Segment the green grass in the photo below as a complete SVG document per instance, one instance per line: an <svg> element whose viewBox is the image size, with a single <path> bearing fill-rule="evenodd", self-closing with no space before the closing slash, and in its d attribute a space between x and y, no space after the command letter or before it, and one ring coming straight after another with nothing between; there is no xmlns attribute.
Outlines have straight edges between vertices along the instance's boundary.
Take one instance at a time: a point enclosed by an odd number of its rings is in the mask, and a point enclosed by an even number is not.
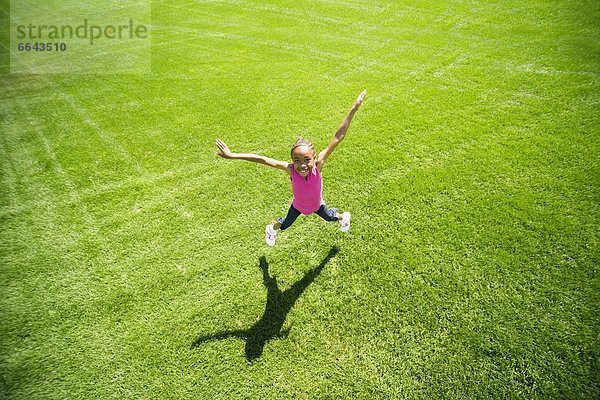
<svg viewBox="0 0 600 400"><path fill-rule="evenodd" d="M10 399L139 399L288 398L593 399L600 397L599 333L600 9L596 1L294 1L155 1L152 5L152 75L8 74L6 57L0 66L1 179L0 214L0 397ZM356 97L364 87L370 91L345 140L332 155L324 172L326 202L354 214L349 234L315 216L300 218L290 230L281 233L274 249L264 245L264 225L287 211L292 189L286 176L256 164L217 159L214 138L221 137L235 151L252 152L285 160L296 137L307 136L322 150Z"/></svg>

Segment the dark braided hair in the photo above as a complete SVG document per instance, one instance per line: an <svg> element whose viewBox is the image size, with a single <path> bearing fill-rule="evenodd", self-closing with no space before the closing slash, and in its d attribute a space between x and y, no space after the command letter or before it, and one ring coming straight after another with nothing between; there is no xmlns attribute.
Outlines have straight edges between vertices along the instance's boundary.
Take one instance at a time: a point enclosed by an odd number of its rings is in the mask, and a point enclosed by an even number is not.
<svg viewBox="0 0 600 400"><path fill-rule="evenodd" d="M292 146L290 154L292 154L294 149L300 146L306 146L311 148L313 152L314 155L315 151L314 147L312 143L306 139L302 137L300 137Z"/></svg>

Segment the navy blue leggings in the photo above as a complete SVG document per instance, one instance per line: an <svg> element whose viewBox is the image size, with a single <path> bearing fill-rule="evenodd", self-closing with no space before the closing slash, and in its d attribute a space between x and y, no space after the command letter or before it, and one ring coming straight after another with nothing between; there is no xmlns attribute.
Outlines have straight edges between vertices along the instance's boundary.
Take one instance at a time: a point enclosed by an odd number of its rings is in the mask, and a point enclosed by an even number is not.
<svg viewBox="0 0 600 400"><path fill-rule="evenodd" d="M281 225L280 229L284 230L291 226L297 218L302 212L299 211L291 205L285 218L278 218L277 220ZM337 208L331 208L330 210L324 202L320 207L315 213L326 221L338 221L337 212Z"/></svg>

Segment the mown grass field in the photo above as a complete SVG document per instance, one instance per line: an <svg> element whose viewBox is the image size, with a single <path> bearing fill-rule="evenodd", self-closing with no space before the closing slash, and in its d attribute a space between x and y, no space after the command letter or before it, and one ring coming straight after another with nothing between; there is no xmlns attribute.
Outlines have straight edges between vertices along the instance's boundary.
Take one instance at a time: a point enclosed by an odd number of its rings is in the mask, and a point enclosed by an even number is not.
<svg viewBox="0 0 600 400"><path fill-rule="evenodd" d="M336 398L381 399L594 399L600 397L599 279L600 163L600 4L596 1L288 1L198 1L152 2L151 74L9 74L8 3L4 0L0 105L0 261L0 398L13 399L287 399ZM223 138L234 151L251 152L285 160L298 135L311 139L318 150L325 147L358 93L368 88L367 100L354 118L348 136L329 159L324 175L326 202L354 214L349 234L315 216L301 218L270 248L264 244L264 225L286 212L292 195L289 181L282 172L255 164L216 158L215 137Z"/></svg>

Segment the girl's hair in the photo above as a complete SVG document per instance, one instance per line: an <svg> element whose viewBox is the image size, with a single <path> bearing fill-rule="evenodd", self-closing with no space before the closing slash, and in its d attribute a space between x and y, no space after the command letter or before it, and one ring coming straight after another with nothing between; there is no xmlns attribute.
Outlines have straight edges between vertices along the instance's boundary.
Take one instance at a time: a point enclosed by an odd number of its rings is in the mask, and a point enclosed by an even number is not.
<svg viewBox="0 0 600 400"><path fill-rule="evenodd" d="M312 149L313 153L315 153L315 150L313 144L309 141L304 138L300 137L293 145L291 149L290 154L292 154L295 148L299 147L300 146L306 146Z"/></svg>

